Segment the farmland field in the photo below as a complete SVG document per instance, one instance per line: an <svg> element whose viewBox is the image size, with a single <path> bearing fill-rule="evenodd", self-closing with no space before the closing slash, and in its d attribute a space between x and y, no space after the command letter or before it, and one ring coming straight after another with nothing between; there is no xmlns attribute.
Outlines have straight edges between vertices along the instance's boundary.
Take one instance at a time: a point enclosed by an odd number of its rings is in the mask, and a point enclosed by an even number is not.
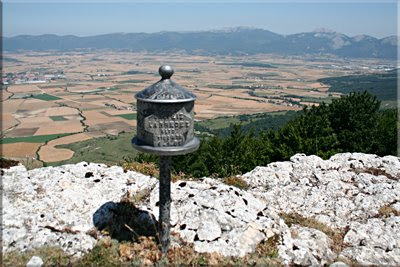
<svg viewBox="0 0 400 267"><path fill-rule="evenodd" d="M62 98L60 98L52 95L46 94L40 94L36 95L31 96L36 99L48 101L58 100Z"/></svg>
<svg viewBox="0 0 400 267"><path fill-rule="evenodd" d="M130 113L128 114L122 114L116 115L114 116L118 116L123 118L127 120L136 120L137 118L137 117L136 113Z"/></svg>
<svg viewBox="0 0 400 267"><path fill-rule="evenodd" d="M82 161L98 163L103 163L111 165L123 162L127 158L133 158L138 152L132 148L131 141L135 133L131 132L132 133L122 133L116 136L108 136L100 137L74 143L55 146L59 149L67 149L74 152L70 159L54 162L47 161L47 165L55 165L77 163Z"/></svg>
<svg viewBox="0 0 400 267"><path fill-rule="evenodd" d="M54 121L63 121L68 120L63 116L49 116L51 120L52 119Z"/></svg>
<svg viewBox="0 0 400 267"><path fill-rule="evenodd" d="M52 134L48 135L28 136L24 137L6 138L2 138L0 141L1 144L9 144L22 142L31 143L42 143L47 142L54 139L60 138L64 136L69 135L68 133L64 134Z"/></svg>
<svg viewBox="0 0 400 267"><path fill-rule="evenodd" d="M382 106L387 108L395 106L397 100L393 98L393 74L385 74L379 66L395 66L396 62L387 60L326 58L322 56L282 56L267 54L236 56L211 56L191 55L177 52L169 53L151 53L99 51L77 51L79 52L29 53L11 53L7 56L16 60L3 62L4 73L13 74L16 78L3 88L1 100L2 106L1 136L2 156L9 157L20 156L33 157L51 165L84 160L105 162L109 164L116 163L125 156L135 154L130 144L136 128L136 100L133 95L159 80L158 67L168 62L175 70L172 79L195 94L197 98L195 108L196 132L203 131L214 134L226 134L233 123L240 123L247 129L253 128L257 131L278 127L305 106L327 103L347 92L342 87L347 83L352 83L353 89L357 81L354 75L359 75L370 89L378 91L369 84L377 79L386 87L392 87L384 96Z"/></svg>

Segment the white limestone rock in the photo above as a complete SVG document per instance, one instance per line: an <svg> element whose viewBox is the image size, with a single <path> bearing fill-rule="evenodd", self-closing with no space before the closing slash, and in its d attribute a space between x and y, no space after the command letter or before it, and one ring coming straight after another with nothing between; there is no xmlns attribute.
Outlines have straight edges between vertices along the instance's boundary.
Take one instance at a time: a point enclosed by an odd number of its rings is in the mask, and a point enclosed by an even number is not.
<svg viewBox="0 0 400 267"><path fill-rule="evenodd" d="M171 219L172 231L178 233L183 240L193 243L197 252L216 252L226 256L242 256L253 251L259 242L278 235L279 257L285 264L342 266L340 261L352 260L362 265L400 265L400 216L382 217L378 211L383 206L389 206L400 212L400 159L392 156L381 157L357 153L342 153L323 161L320 157L297 154L288 161L271 163L264 167L258 167L243 176L251 189L245 191L223 184L219 179L204 178L199 181L179 181L171 185L172 196ZM158 180L132 171L125 172L120 167L82 162L77 164L43 168L28 171L21 165L4 170L2 181L3 207L2 214L3 252L21 251L46 245L59 246L72 256L79 256L93 248L97 240L86 232L96 227L101 230L113 219L115 208L122 196L149 190L150 195L144 198L139 208L150 213L140 213L145 217L137 219L142 222L152 219L152 214L158 219ZM313 218L338 231L348 230L344 240L348 245L338 256L332 250L332 240L319 230L293 224L290 229L280 217L279 213L296 213L308 218Z"/></svg>
<svg viewBox="0 0 400 267"><path fill-rule="evenodd" d="M305 266L316 265L324 265L334 261L337 255L331 250L332 242L327 235L320 231L315 229L293 225L290 229L284 232L282 244L279 247L279 256L283 259L285 264L289 264L293 263L299 265Z"/></svg>
<svg viewBox="0 0 400 267"><path fill-rule="evenodd" d="M199 227L197 231L197 235L200 241L211 241L215 240L220 237L222 232L219 224L214 214L210 215L212 216L203 216L200 218L204 219L200 222Z"/></svg>
<svg viewBox="0 0 400 267"><path fill-rule="evenodd" d="M171 196L173 202L171 206L171 219L172 231L177 232L186 242L193 242L196 250L200 252L217 252L226 256L242 256L254 250L255 246L266 237L264 229L271 231L279 225L279 217L270 218L262 213L263 210L267 210L265 203L247 192L231 186L226 185L214 179L205 178L201 182L195 181L179 181L171 185ZM158 214L159 210L158 205L158 185L152 192L150 198L150 211L154 214Z"/></svg>
<svg viewBox="0 0 400 267"><path fill-rule="evenodd" d="M345 263L340 261L336 261L338 262L335 262L329 265L329 267L347 267L349 266Z"/></svg>
<svg viewBox="0 0 400 267"><path fill-rule="evenodd" d="M110 216L107 212L98 217L94 216L96 212L103 204L117 202L127 192L135 193L146 188L151 188L157 183L156 179L145 176L141 174L129 171L125 173L121 167L108 167L105 165L82 162L77 164L43 168L28 171L22 166L16 166L3 171L2 183L3 205L2 214L3 252L14 251L24 251L29 248L39 247L44 245L59 246L72 255L79 256L93 248L97 240L85 233L94 227L94 223L102 225L106 224Z"/></svg>
<svg viewBox="0 0 400 267"><path fill-rule="evenodd" d="M26 265L26 267L41 267L43 265L43 261L40 257L36 256L33 256Z"/></svg>
<svg viewBox="0 0 400 267"><path fill-rule="evenodd" d="M395 265L400 263L400 217L393 216L386 218L374 218L370 219L365 223L354 222L350 223L350 229L343 240L349 245L342 253L342 256L347 257L363 265L376 265L380 266L387 265Z"/></svg>
<svg viewBox="0 0 400 267"><path fill-rule="evenodd" d="M386 204L400 202L400 162L397 157L389 156L380 158L375 155L369 155L357 153L336 154L330 159L325 161L315 156L306 156L302 154L297 154L291 158L291 162L278 163L272 163L265 167L259 167L242 176L249 184L253 185L250 190L258 197L266 201L269 207L286 213L295 212L307 217L312 217L335 228L344 228L352 221L363 221L378 214L379 208ZM276 165L285 166L286 169L276 169Z"/></svg>
<svg viewBox="0 0 400 267"><path fill-rule="evenodd" d="M358 153L345 153L336 155L327 160L323 160L315 156L307 156L303 154L298 154L292 157L290 162L276 163L269 164L265 167L259 167L242 176L251 186L250 191L256 196L266 201L269 208L284 213L297 213L305 217L311 217L337 230L343 230L346 226L351 228L346 238L352 245L344 250L341 256L352 259L362 264L373 265L396 265L400 264L398 245L394 240L400 239L394 231L400 232L397 225L398 216L391 219L379 218L379 210L383 205L388 205L396 210L400 209L400 163L399 158L391 156L381 157ZM299 264L317 264L315 260L319 257L313 257L309 242L305 247L295 246L302 249L287 252L288 246L281 246L280 255L288 264L292 261ZM333 259L331 253L326 253L318 260L318 264ZM285 234L283 242L290 244L291 239ZM307 238L301 237L299 244L308 243ZM356 243L361 240L366 244L361 246ZM276 168L276 166L285 166L285 169ZM387 228L388 220L392 223Z"/></svg>

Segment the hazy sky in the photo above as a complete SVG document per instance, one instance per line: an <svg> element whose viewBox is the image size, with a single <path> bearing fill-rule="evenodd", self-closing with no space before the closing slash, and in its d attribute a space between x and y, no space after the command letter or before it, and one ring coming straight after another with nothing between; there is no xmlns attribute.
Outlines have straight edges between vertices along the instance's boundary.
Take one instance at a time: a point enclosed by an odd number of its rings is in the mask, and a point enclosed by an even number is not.
<svg viewBox="0 0 400 267"><path fill-rule="evenodd" d="M100 0L94 1L89 0L83 1L36 1L4 0L3 5L3 36L13 36L23 34L31 34L36 35L48 33L63 35L70 34L82 36L116 32L147 32L170 31L194 31L227 28L225 27L247 26L261 28L282 34L286 34L311 31L317 28L328 28L352 36L360 34L366 34L380 38L397 34L397 19L398 7L396 1L355 1L351 3L339 1L327 3L327 1L313 1L303 2L294 0L290 2L281 2L261 1L250 3L245 3L238 1L216 1L207 3L198 1L163 1L133 2L121 1L112 3Z"/></svg>

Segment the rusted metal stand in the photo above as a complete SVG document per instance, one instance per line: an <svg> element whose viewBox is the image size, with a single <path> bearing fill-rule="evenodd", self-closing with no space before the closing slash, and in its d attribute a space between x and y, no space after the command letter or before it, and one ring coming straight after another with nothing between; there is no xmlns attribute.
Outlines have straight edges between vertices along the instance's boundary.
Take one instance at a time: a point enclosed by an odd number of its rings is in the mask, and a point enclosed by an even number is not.
<svg viewBox="0 0 400 267"><path fill-rule="evenodd" d="M162 255L167 253L170 241L170 220L171 198L171 174L170 170L171 160L171 156L160 156L160 175L159 180L160 178L159 191L159 227L160 239L162 250Z"/></svg>

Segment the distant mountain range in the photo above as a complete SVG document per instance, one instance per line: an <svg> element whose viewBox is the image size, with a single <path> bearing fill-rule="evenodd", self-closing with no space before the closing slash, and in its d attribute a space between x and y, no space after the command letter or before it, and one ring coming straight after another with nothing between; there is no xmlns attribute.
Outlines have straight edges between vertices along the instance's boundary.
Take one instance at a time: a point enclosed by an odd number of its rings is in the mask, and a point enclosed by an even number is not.
<svg viewBox="0 0 400 267"><path fill-rule="evenodd" d="M189 53L200 54L230 54L234 55L264 53L273 53L290 55L313 54L330 54L343 57L397 59L398 36L392 36L380 39L365 35L350 37L337 32L325 30L286 35L282 35L261 29L239 27L227 30L192 32L169 32L147 33L116 33L83 37L71 35L61 36L50 34L36 36L28 35L21 35L13 37L3 37L3 51L19 51L24 50L41 51L56 50L67 51L79 49L103 49L156 52L160 51L183 50Z"/></svg>

